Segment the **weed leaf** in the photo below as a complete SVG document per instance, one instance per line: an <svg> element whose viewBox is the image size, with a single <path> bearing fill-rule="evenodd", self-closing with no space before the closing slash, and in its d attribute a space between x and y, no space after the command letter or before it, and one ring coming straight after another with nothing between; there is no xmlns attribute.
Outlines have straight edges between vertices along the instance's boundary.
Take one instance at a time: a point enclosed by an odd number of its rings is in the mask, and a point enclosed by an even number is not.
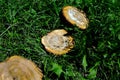
<svg viewBox="0 0 120 80"><path fill-rule="evenodd" d="M52 63L52 70L59 78L62 72L63 72L62 67L63 66L61 66L56 63Z"/></svg>
<svg viewBox="0 0 120 80"><path fill-rule="evenodd" d="M83 67L86 72L86 67L88 66L87 63L86 59L86 55L84 55L82 62Z"/></svg>
<svg viewBox="0 0 120 80"><path fill-rule="evenodd" d="M92 68L88 71L90 72L87 77L88 79L92 79L95 78L97 73L97 69Z"/></svg>

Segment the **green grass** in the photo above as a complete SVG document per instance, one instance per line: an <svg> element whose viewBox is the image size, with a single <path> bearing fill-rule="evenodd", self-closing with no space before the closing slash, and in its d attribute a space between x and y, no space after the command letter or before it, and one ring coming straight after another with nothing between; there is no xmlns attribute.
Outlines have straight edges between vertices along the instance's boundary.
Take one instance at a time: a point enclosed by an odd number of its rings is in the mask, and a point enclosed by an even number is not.
<svg viewBox="0 0 120 80"><path fill-rule="evenodd" d="M24 56L24 57L33 61L42 69L44 76L43 80L119 80L120 78L120 8L119 1L117 0L0 0L0 62L4 61L7 58L13 55L17 55ZM49 32L56 29L62 29L62 28L68 31L73 36L75 43L75 45L71 52L67 53L66 55L58 56L53 55L45 51L44 47L41 43L41 37L45 35ZM63 22L60 16L61 16L61 11L62 7L67 5L71 5L83 10L86 13L89 20L89 25L88 29L84 30L79 30L76 26L63 24L66 22Z"/></svg>

